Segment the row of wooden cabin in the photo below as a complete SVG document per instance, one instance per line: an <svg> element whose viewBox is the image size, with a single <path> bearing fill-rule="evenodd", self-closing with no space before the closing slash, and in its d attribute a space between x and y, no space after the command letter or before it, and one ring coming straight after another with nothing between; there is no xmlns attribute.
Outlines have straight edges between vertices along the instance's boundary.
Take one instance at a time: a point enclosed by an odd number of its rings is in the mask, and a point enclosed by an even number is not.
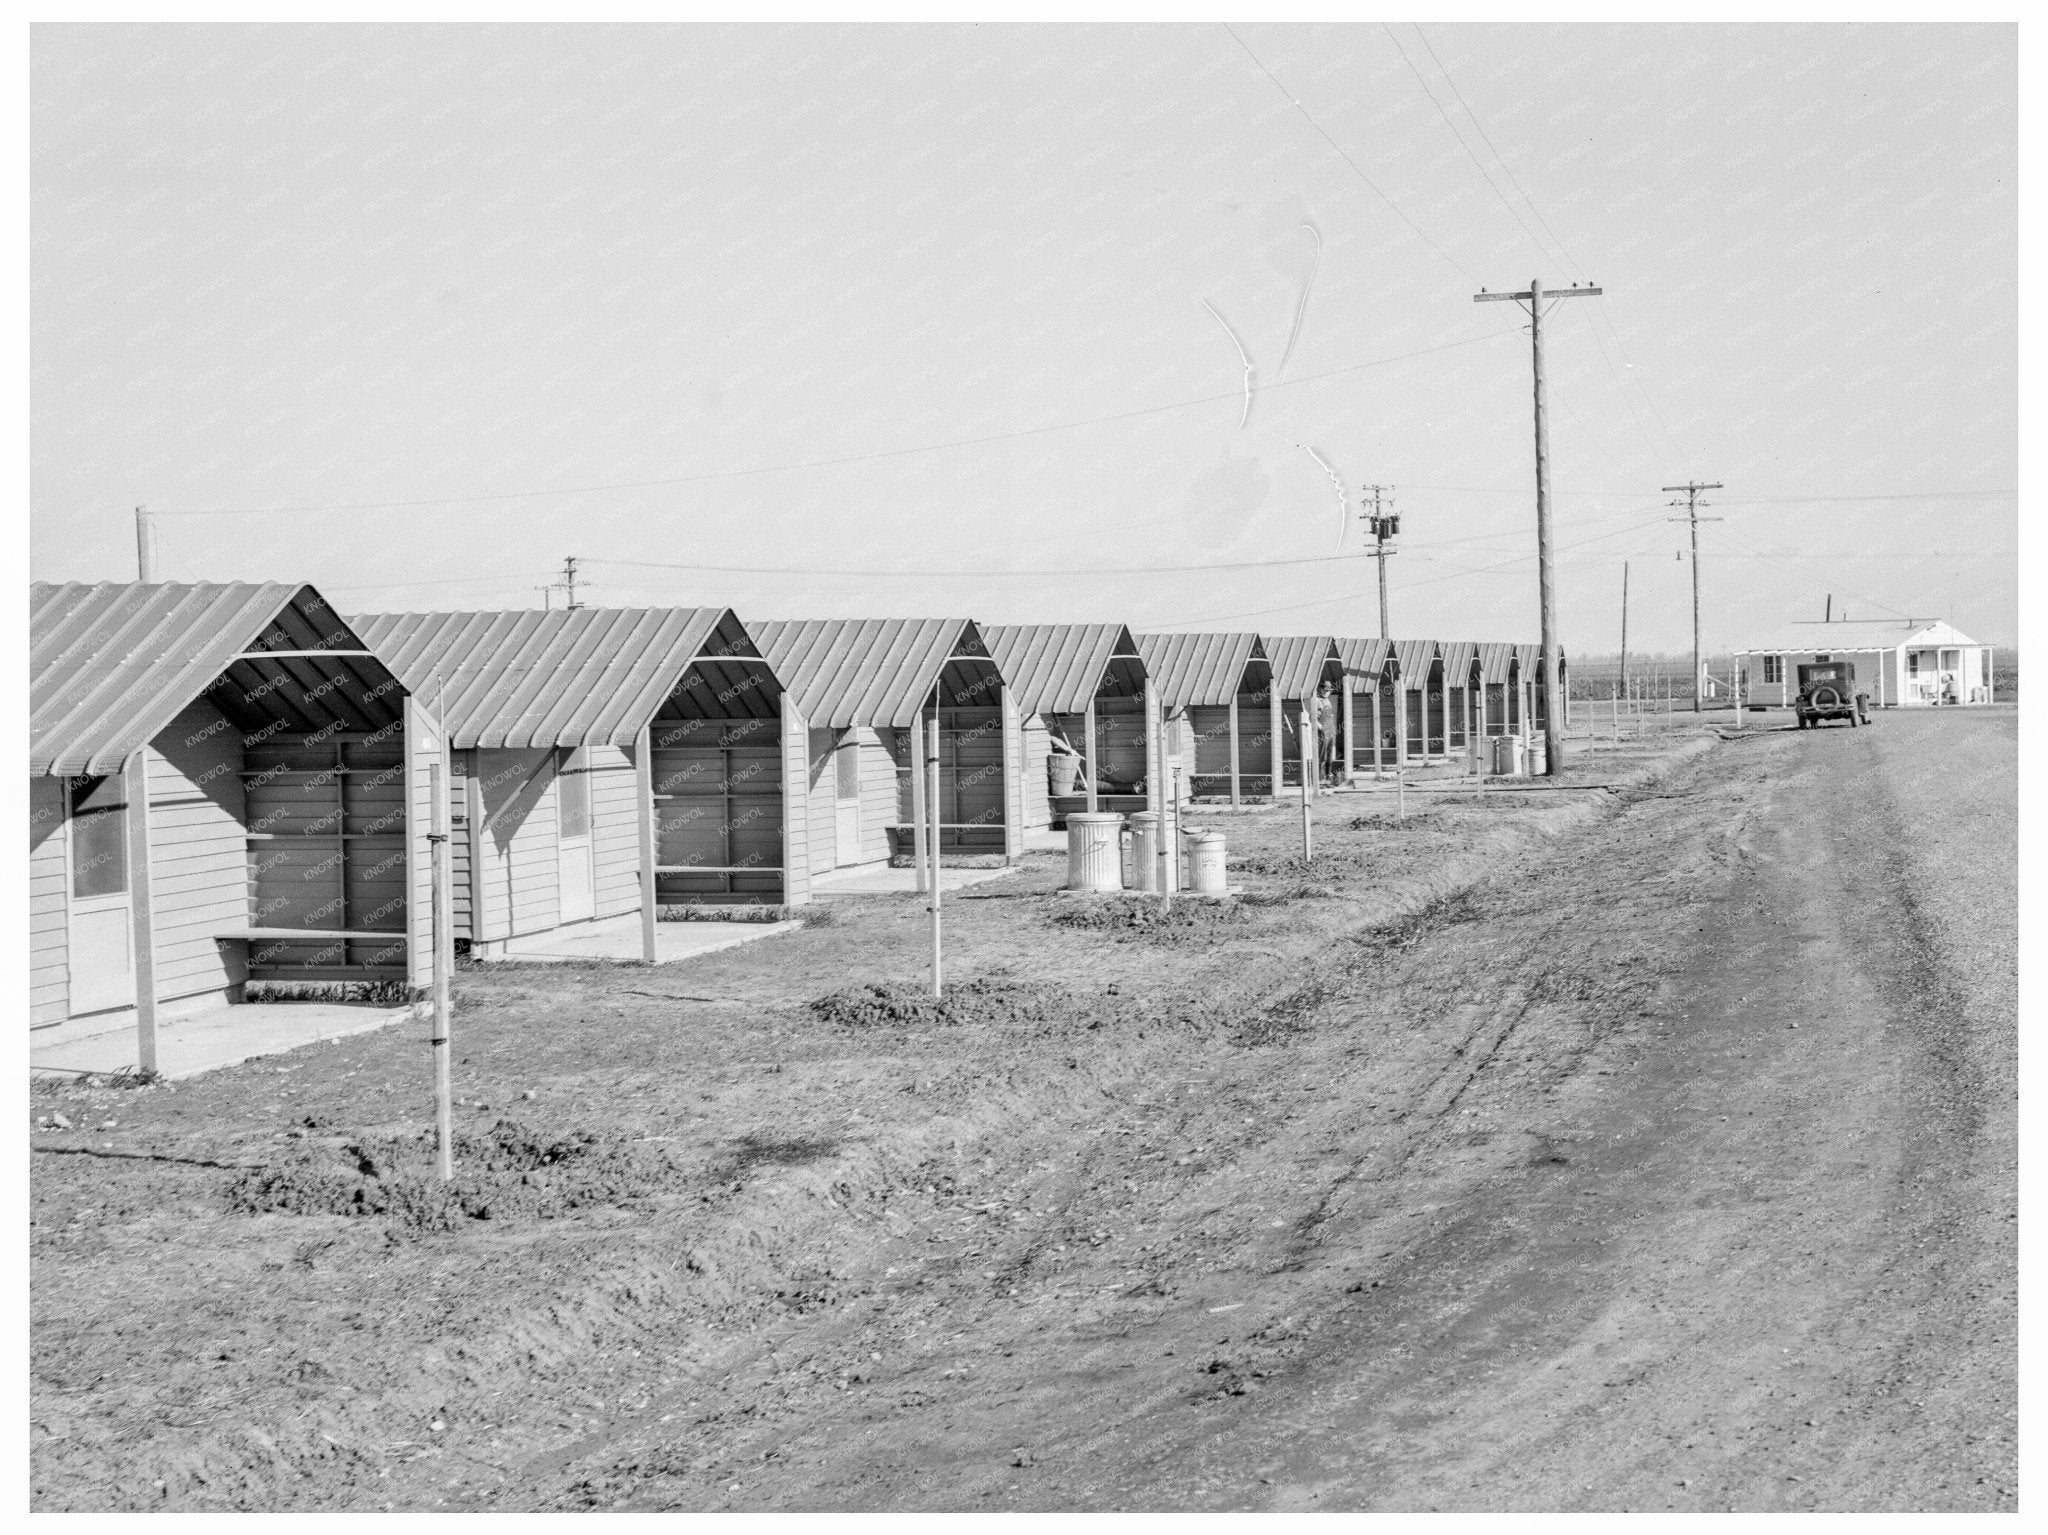
<svg viewBox="0 0 2048 1535"><path fill-rule="evenodd" d="M1356 773L1457 756L1478 736L1525 732L1541 707L1535 647L1228 634L1134 635L1122 624L985 626L966 619L744 622L725 608L338 615L312 586L136 583L32 587L31 1026L97 1032L128 1011L147 1034L159 1006L240 998L249 983L426 982L430 956L430 842L437 795L446 796L455 939L484 957L563 926L639 914L648 955L663 909L739 903L803 905L816 879L906 852L924 807L918 731L938 721L941 853L1016 859L1027 835L1077 810L1159 808L1164 763L1179 763L1183 797L1248 800L1300 783L1300 712L1327 681L1339 701L1345 760ZM1055 794L1049 759L1071 752L1091 766L1071 795Z"/></svg>

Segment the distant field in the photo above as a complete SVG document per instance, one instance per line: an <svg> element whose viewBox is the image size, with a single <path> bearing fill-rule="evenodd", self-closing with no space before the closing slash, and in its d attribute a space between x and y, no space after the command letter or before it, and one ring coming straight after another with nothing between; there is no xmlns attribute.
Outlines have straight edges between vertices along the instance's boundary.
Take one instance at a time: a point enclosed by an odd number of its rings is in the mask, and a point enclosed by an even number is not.
<svg viewBox="0 0 2048 1535"><path fill-rule="evenodd" d="M1660 700L1666 696L1667 683L1672 699L1690 701L1692 693L1689 658L1630 657L1628 672L1632 690L1647 689L1647 696ZM1568 654L1568 679L1572 699L1605 700L1611 697L1619 672L1619 661L1615 655L1572 657ZM1999 702L2016 702L2019 697L2019 662L2016 648L1995 648L1993 654L1994 693ZM1708 662L1716 677L1726 677L1727 659L1725 654Z"/></svg>

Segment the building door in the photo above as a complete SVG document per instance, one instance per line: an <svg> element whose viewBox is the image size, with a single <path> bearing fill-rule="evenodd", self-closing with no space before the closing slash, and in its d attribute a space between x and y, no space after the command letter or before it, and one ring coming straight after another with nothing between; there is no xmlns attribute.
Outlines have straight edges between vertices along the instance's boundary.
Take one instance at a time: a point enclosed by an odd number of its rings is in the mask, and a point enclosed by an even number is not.
<svg viewBox="0 0 2048 1535"><path fill-rule="evenodd" d="M70 781L70 931L68 948L70 1011L74 1015L130 1006L136 1002L130 888L127 864L127 811L123 779L118 775L104 778L78 778Z"/></svg>
<svg viewBox="0 0 2048 1535"><path fill-rule="evenodd" d="M838 744L835 753L836 796L835 801L836 836L836 865L843 867L862 862L861 783L858 742L850 734Z"/></svg>
<svg viewBox="0 0 2048 1535"><path fill-rule="evenodd" d="M564 922L587 920L594 916L594 881L587 749L561 750L557 758L557 798L560 920Z"/></svg>

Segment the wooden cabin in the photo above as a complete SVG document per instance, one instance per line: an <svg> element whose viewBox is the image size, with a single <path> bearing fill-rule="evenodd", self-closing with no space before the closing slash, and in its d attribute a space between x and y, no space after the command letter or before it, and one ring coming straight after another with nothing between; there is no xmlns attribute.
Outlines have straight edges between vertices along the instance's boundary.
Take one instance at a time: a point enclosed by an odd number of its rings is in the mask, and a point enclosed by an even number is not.
<svg viewBox="0 0 2048 1535"><path fill-rule="evenodd" d="M1190 798L1227 798L1231 804L1274 795L1282 776L1280 700L1273 686L1273 672L1262 638L1251 633L1184 633L1136 635L1150 690L1165 721L1170 750L1187 767L1183 791Z"/></svg>
<svg viewBox="0 0 2048 1535"><path fill-rule="evenodd" d="M1377 638L1340 637L1335 641L1343 668L1347 735L1344 757L1352 773L1369 770L1376 775L1395 765L1398 755L1395 723L1397 719L1395 662L1391 642Z"/></svg>
<svg viewBox="0 0 2048 1535"><path fill-rule="evenodd" d="M1481 733L1487 736L1522 736L1527 718L1519 646L1504 642L1481 642L1476 645L1480 681L1479 708Z"/></svg>
<svg viewBox="0 0 2048 1535"><path fill-rule="evenodd" d="M1069 812L1103 810L1127 813L1147 808L1146 670L1135 640L1126 626L1115 624L989 625L982 631L1022 722L1024 826L1030 830L1063 827Z"/></svg>
<svg viewBox="0 0 2048 1535"><path fill-rule="evenodd" d="M1447 756L1471 756L1478 732L1477 717L1479 687L1478 645L1474 642L1451 641L1440 643L1443 682L1444 744Z"/></svg>
<svg viewBox="0 0 2048 1535"><path fill-rule="evenodd" d="M1528 721L1527 735L1532 741L1543 733L1547 716L1545 696L1545 673L1541 644L1525 644L1516 647L1525 700L1524 718ZM1562 702L1560 728L1568 727L1570 720L1568 688L1568 663L1560 646L1559 655L1559 689Z"/></svg>
<svg viewBox="0 0 2048 1535"><path fill-rule="evenodd" d="M1993 651L1943 621L1886 619L1793 622L1738 653L1745 672L1744 699L1752 704L1789 706L1797 699L1799 665L1846 660L1856 668L1856 686L1878 707L1964 706L1994 702Z"/></svg>
<svg viewBox="0 0 2048 1535"><path fill-rule="evenodd" d="M1400 760L1405 764L1420 763L1443 755L1443 674L1441 648L1438 642L1425 640L1392 641L1400 697L1398 741Z"/></svg>
<svg viewBox="0 0 2048 1535"><path fill-rule="evenodd" d="M394 672L310 584L106 583L31 586L30 1029L48 1043L135 1028L139 1066L155 1070L157 1028L205 1004L243 1001L251 984L391 984L406 993L431 981L430 824L438 726Z"/></svg>
<svg viewBox="0 0 2048 1535"><path fill-rule="evenodd" d="M455 934L479 957L503 957L517 941L639 912L644 957L654 961L654 922L662 907L747 904L796 905L808 899L807 825L784 810L804 772L802 724L748 632L729 609L582 609L364 615L352 621L419 695L438 702L446 717L452 789Z"/></svg>
<svg viewBox="0 0 2048 1535"><path fill-rule="evenodd" d="M1311 706L1325 682L1330 686L1339 714L1340 741L1344 727L1342 712L1348 704L1344 664L1334 636L1273 636L1261 636L1270 661L1281 724L1283 785L1297 787L1302 783L1301 754L1304 735L1301 720L1303 709ZM1316 774L1309 774L1312 790L1316 785Z"/></svg>
<svg viewBox="0 0 2048 1535"><path fill-rule="evenodd" d="M923 751L913 745L912 735L935 717L940 725L940 854L1022 856L1024 827L1023 730L1016 706L979 627L968 619L763 621L752 626L766 658L809 726L810 867L814 874L911 854L923 785L912 781L912 763L922 772Z"/></svg>

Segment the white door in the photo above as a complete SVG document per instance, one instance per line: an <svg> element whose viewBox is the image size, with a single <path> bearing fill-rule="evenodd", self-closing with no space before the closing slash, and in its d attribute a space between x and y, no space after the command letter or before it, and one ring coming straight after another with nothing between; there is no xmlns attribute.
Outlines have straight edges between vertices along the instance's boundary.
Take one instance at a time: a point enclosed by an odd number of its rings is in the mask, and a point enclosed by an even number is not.
<svg viewBox="0 0 2048 1535"><path fill-rule="evenodd" d="M562 752L558 758L557 786L560 916L562 922L582 921L594 917L594 879L587 753L580 749Z"/></svg>
<svg viewBox="0 0 2048 1535"><path fill-rule="evenodd" d="M121 777L73 779L69 791L69 827L70 927L68 939L69 1009L74 1015L134 1005L135 977L130 890L127 863L127 813Z"/></svg>
<svg viewBox="0 0 2048 1535"><path fill-rule="evenodd" d="M862 833L860 805L859 743L849 737L839 744L835 752L836 785L836 864L842 867L862 862Z"/></svg>

